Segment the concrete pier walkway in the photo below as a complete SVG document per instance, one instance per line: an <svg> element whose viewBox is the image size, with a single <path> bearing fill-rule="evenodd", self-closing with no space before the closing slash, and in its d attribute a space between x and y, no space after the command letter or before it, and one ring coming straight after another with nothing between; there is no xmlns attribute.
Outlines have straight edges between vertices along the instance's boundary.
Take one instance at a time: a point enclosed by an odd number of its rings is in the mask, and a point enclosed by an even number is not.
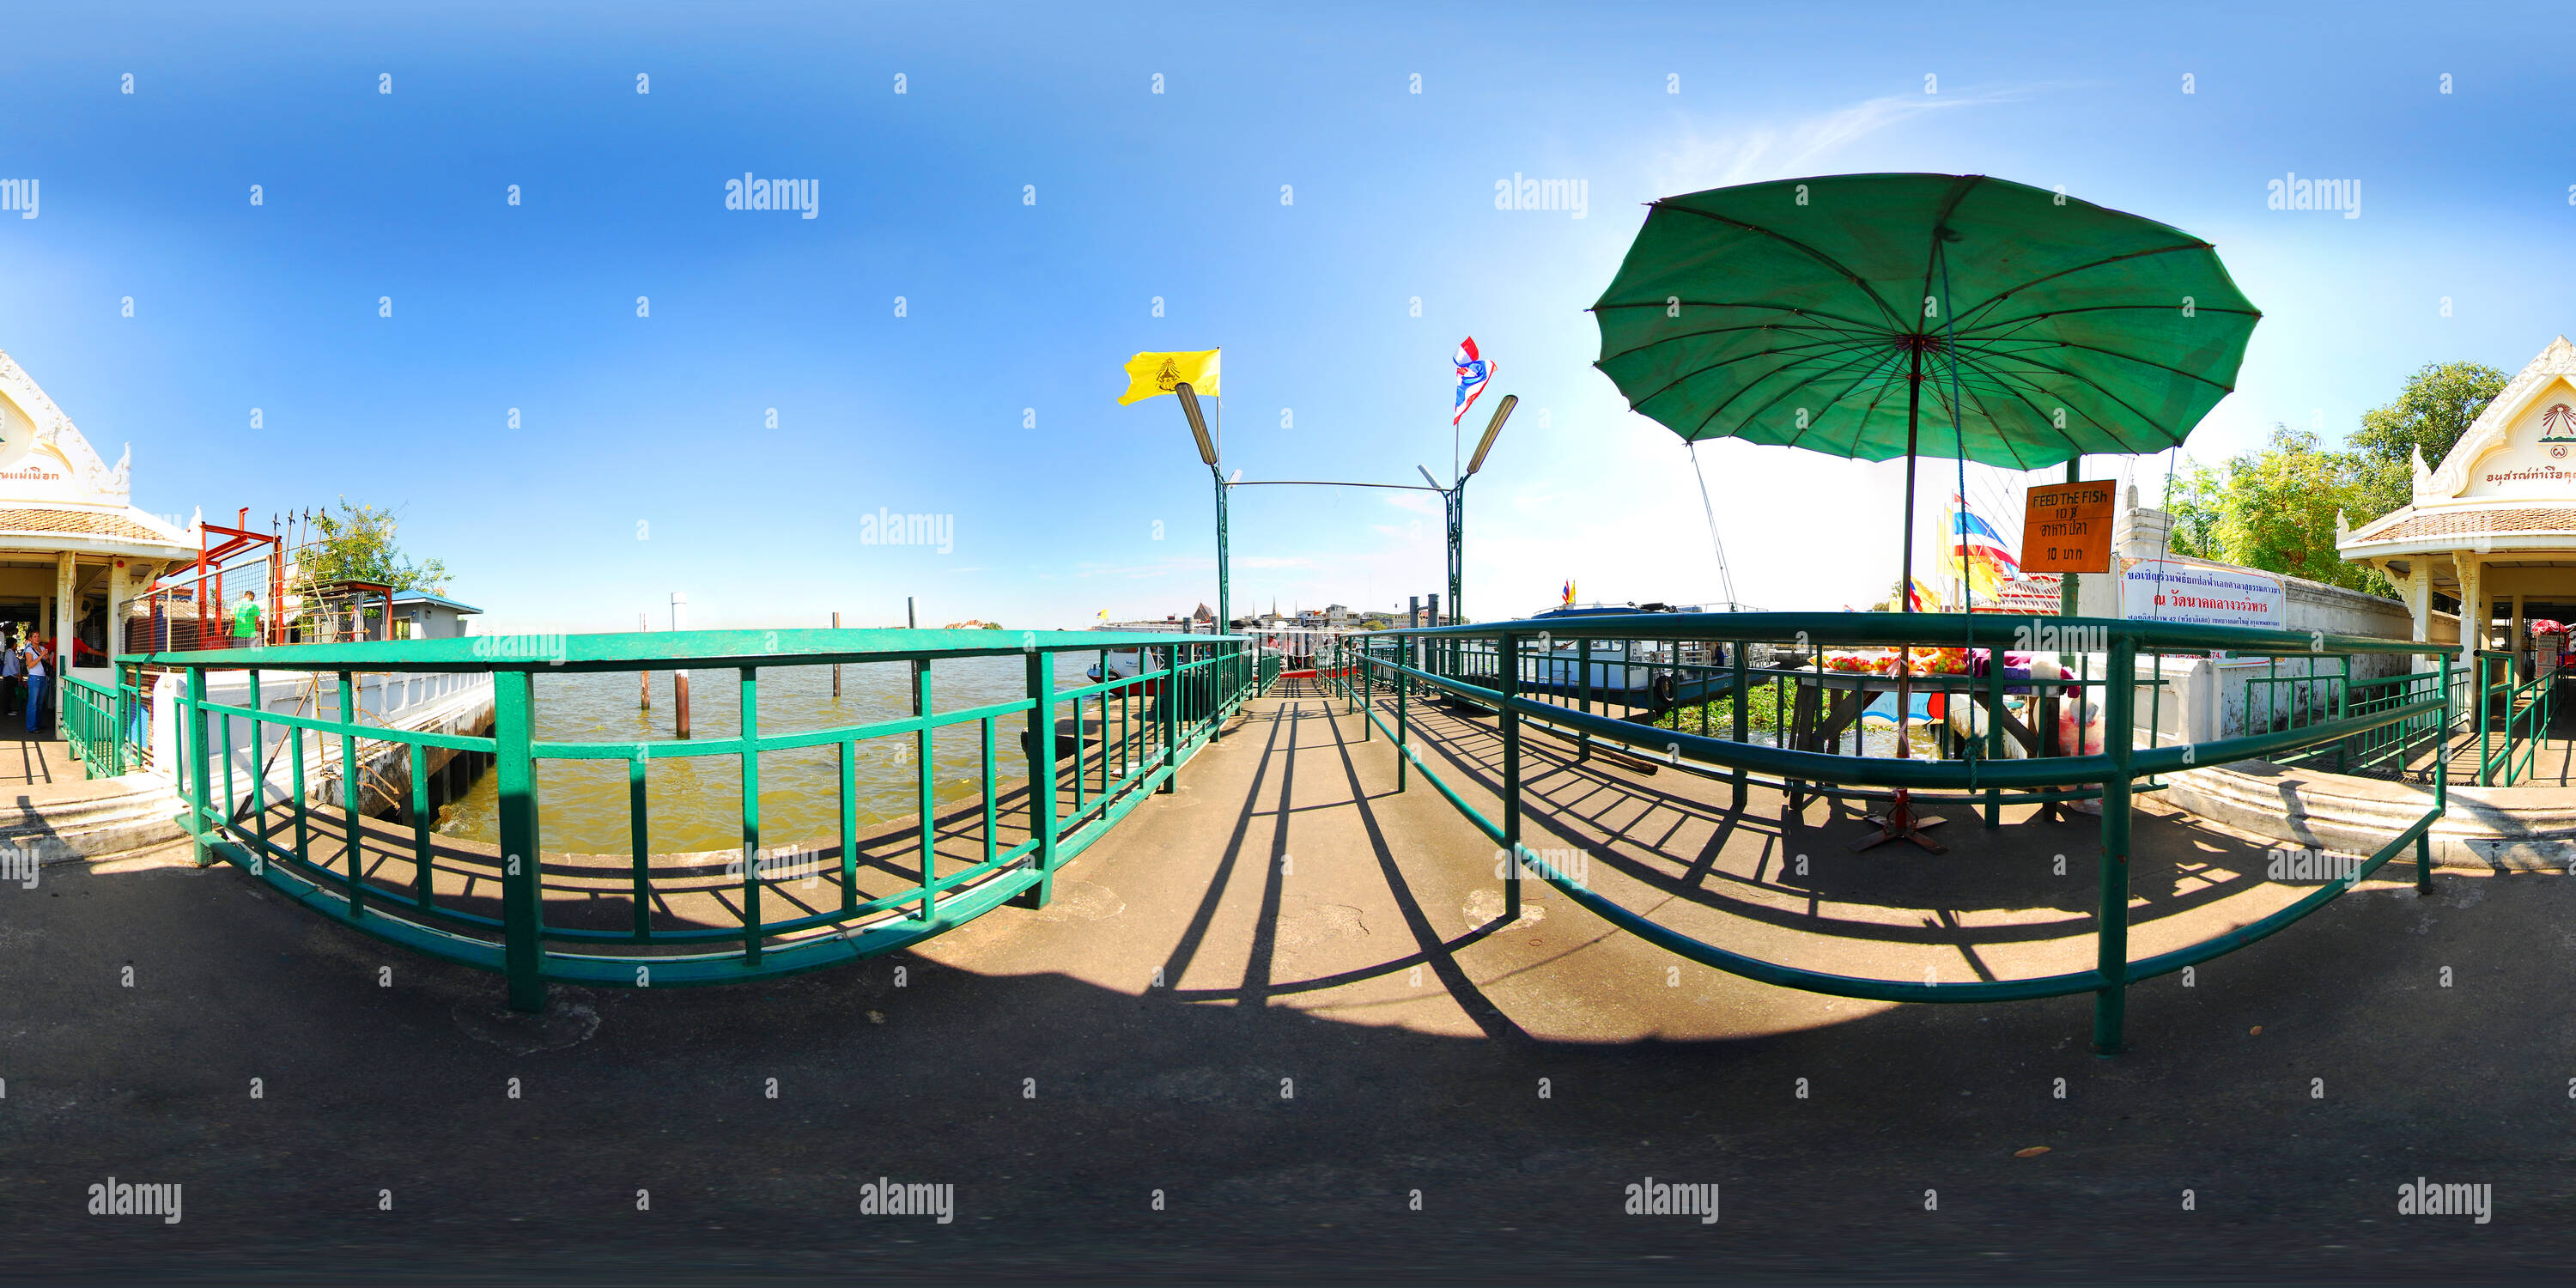
<svg viewBox="0 0 2576 1288"><path fill-rule="evenodd" d="M912 1281L988 1276L1058 1280L1675 1280L1862 1274L1911 1278L2499 1275L2553 1262L2576 1245L2576 1189L2564 1180L2570 1067L2554 961L2570 952L2576 881L2445 873L2422 900L2403 865L2280 936L2130 995L2130 1055L2088 1054L2089 999L1903 1008L1786 992L1688 964L1615 931L1532 882L1524 920L1504 924L1494 849L1425 783L1396 793L1391 750L1324 696L1259 699L1227 735L1061 875L1050 908L999 910L906 956L731 990L559 990L543 1020L506 1015L498 979L407 954L312 917L236 871L190 868L183 848L45 871L37 889L2 888L0 1200L6 1272L638 1281L773 1273ZM1647 773L1532 736L1529 843L1585 865L1592 887L1717 944L1839 973L1967 981L2087 965L2097 836L2090 820L1984 828L1967 806L1942 806L1951 853L1847 852L1858 810L1758 791L1735 813L1727 784L1670 768ZM2307 888L2264 881L2265 845L2144 799L2137 819L2133 953L2144 955L2253 919ZM1490 722L1416 704L1424 753L1472 799L1493 793ZM2398 1215L2398 1186L2418 1179L2493 1185L2493 1222ZM184 1182L185 1221L86 1215L88 1184ZM1627 1214L1625 1187L1648 1181L1721 1186L1721 1220ZM864 1183L952 1184L953 1219L862 1215Z"/></svg>

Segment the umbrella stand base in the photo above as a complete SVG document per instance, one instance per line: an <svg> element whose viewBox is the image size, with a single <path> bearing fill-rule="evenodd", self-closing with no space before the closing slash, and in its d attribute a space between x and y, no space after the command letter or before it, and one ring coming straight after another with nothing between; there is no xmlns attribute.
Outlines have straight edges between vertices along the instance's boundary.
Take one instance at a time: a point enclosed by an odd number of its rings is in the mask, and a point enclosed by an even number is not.
<svg viewBox="0 0 2576 1288"><path fill-rule="evenodd" d="M1867 815L1868 821L1879 825L1881 831L1850 844L1849 849L1854 852L1861 852L1891 841L1902 839L1913 843L1932 853L1946 853L1946 848L1924 834L1925 829L1946 823L1946 818L1917 814L1912 807L1908 794L1901 790L1886 813Z"/></svg>

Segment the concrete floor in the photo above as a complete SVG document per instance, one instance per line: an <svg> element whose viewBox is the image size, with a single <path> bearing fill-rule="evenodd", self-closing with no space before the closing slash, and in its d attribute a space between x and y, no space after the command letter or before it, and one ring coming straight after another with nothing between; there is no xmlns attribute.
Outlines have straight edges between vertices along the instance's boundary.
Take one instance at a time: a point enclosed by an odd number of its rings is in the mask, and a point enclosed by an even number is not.
<svg viewBox="0 0 2576 1288"><path fill-rule="evenodd" d="M1395 794L1390 751L1324 698L1269 699L1063 876L1048 910L1002 909L903 958L736 989L563 990L544 1024L501 1017L498 980L403 953L309 916L232 870L195 871L178 851L44 873L38 889L0 888L0 1269L12 1274L645 1281L715 1278L1492 1281L1904 1278L2494 1278L2552 1272L2576 1245L2569 1026L2554 966L2576 950L2576 881L2445 874L2421 900L2403 868L2250 950L2132 990L2129 1055L2088 1054L2089 998L1963 1007L1867 1005L1771 988L1680 962L1532 886L1531 916L1503 926L1492 849L1425 783ZM2090 961L2094 828L2009 818L1995 833L1952 806L1946 857L1891 847L1852 856L1853 810L1759 793L1734 815L1721 782L1573 764L1570 746L1534 737L1531 844L1582 854L1595 889L1719 944L1844 973L1960 980L2064 970ZM2263 847L2147 803L2137 824L2135 953L2199 939L2295 897L2262 879ZM1483 722L1431 716L1425 754L1480 804L1493 746ZM860 1185L873 1178L955 1185L954 1222L860 1214ZM185 1220L85 1215L87 1185L182 1181ZM1625 1186L1646 1180L1721 1185L1722 1219L1625 1215ZM2494 1219L2398 1215L2401 1182L2491 1184Z"/></svg>
<svg viewBox="0 0 2576 1288"><path fill-rule="evenodd" d="M22 737L13 718L0 718L0 790L18 789L18 794L32 794L32 798L42 800L48 789L70 788L85 781L79 761L73 756L67 743L59 739L30 739Z"/></svg>

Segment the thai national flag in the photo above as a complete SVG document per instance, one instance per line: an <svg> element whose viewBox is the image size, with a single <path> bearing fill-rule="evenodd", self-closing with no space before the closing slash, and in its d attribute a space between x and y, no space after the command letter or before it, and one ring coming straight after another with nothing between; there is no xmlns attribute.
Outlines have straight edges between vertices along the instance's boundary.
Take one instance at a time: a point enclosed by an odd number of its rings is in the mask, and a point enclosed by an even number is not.
<svg viewBox="0 0 2576 1288"><path fill-rule="evenodd" d="M1990 561L2011 572L2018 574L2019 564L1999 534L1981 518L1963 506L1954 495L1952 517L1955 540L1952 555L1963 558L1972 556Z"/></svg>
<svg viewBox="0 0 2576 1288"><path fill-rule="evenodd" d="M1464 340L1454 356L1458 382L1456 390L1453 428L1460 423L1465 413L1481 393L1497 369L1497 365L1481 358L1472 336Z"/></svg>

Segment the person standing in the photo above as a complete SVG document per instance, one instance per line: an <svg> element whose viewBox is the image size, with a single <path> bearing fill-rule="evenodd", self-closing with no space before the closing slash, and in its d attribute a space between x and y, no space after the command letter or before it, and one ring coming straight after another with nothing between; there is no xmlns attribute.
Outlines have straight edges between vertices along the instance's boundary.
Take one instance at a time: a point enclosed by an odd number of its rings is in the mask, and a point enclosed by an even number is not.
<svg viewBox="0 0 2576 1288"><path fill-rule="evenodd" d="M260 619L260 610L253 591L245 590L232 617L233 647L256 647L262 642L259 627Z"/></svg>
<svg viewBox="0 0 2576 1288"><path fill-rule="evenodd" d="M24 649L27 692L25 726L28 735L37 736L40 730L49 732L47 682L49 669L46 645L39 639Z"/></svg>
<svg viewBox="0 0 2576 1288"><path fill-rule="evenodd" d="M13 626L0 636L0 717L20 712L23 693L23 662L19 652L15 630Z"/></svg>

